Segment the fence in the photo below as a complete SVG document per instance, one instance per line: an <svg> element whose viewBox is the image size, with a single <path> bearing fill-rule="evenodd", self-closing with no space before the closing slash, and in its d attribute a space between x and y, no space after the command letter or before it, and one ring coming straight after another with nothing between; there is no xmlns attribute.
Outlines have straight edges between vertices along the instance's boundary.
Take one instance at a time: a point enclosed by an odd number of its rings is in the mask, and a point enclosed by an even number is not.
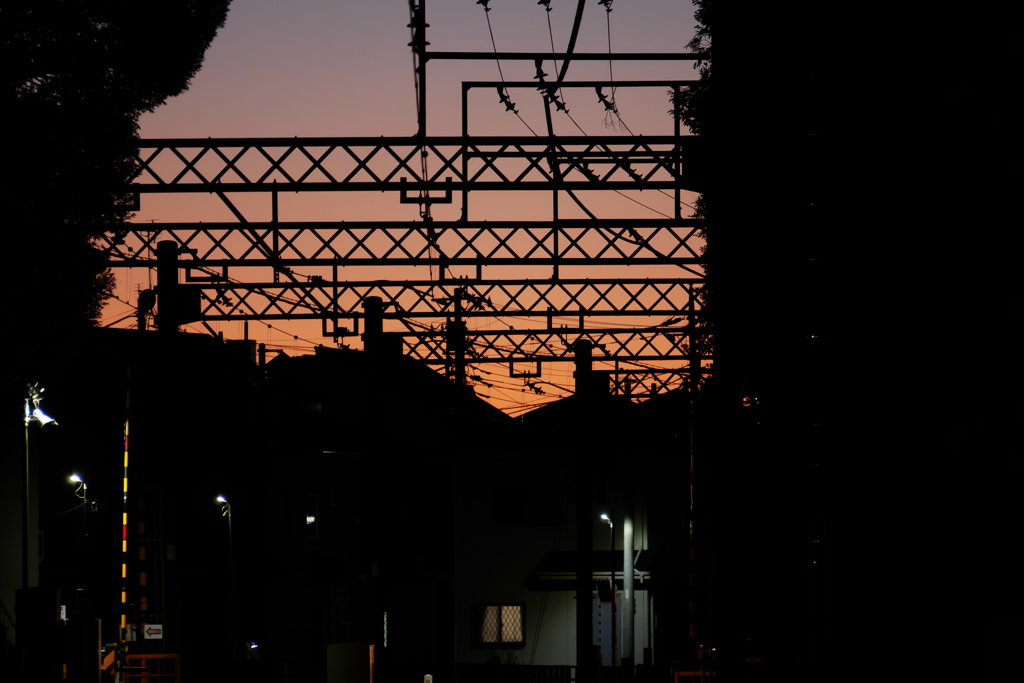
<svg viewBox="0 0 1024 683"><path fill-rule="evenodd" d="M122 670L123 675L122 679L127 682L150 683L180 683L180 655L174 654L130 654L126 657L127 667Z"/></svg>

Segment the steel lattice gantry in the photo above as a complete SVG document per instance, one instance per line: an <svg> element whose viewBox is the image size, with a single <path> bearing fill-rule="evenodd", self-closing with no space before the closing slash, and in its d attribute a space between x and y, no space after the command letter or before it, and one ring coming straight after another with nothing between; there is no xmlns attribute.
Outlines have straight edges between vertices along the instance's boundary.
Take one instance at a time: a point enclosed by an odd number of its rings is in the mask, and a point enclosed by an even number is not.
<svg viewBox="0 0 1024 683"><path fill-rule="evenodd" d="M126 225L104 239L112 268L154 268L160 243L173 242L179 257L173 267L185 275L176 289L193 297L192 321L321 320L324 337L358 335L366 320L366 300L380 298L392 332L402 335L404 352L429 364L451 365L454 329L462 329L464 363L505 363L513 376L535 376L544 362L572 360L574 342L585 336L616 361L673 361L699 372L702 359L694 351L703 279L701 222L679 215L681 190L699 190L700 139L678 133L670 136L614 136L345 138L155 139L139 141L132 194L214 195L236 221ZM279 220L279 197L325 193L383 193L420 208L420 221L336 220L293 222ZM546 193L576 207L576 217L541 221L471 220L470 204L476 191ZM630 190L660 191L675 197L675 217L601 219L579 196ZM270 219L254 220L248 207L254 194L270 197ZM459 220L434 221L428 209L439 202L458 206ZM532 83L463 83L464 131L466 93L474 87L537 87ZM494 319L502 329L468 329L465 320ZM656 371L633 370L652 386L664 384ZM560 87L601 87L598 82L561 83ZM614 383L621 389L634 381L624 372ZM685 81L636 83L680 88Z"/></svg>

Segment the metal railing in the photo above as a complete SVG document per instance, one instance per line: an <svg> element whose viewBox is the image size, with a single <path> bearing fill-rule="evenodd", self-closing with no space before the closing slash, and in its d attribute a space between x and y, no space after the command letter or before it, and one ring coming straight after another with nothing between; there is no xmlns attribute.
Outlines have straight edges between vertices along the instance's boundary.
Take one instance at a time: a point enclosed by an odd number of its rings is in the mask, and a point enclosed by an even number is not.
<svg viewBox="0 0 1024 683"><path fill-rule="evenodd" d="M122 680L129 682L136 681L140 683L180 683L180 654L130 654L126 656L127 667L122 670Z"/></svg>

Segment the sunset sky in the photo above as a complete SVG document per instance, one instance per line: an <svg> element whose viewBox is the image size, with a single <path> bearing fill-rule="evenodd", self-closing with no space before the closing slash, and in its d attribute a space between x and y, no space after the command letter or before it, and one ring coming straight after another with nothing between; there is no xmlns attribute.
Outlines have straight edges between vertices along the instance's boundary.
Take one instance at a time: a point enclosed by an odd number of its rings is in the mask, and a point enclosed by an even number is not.
<svg viewBox="0 0 1024 683"><path fill-rule="evenodd" d="M187 92L140 119L141 138L338 137L412 136L416 131L416 105L407 0L233 0L226 23L206 55L204 65ZM550 13L534 0L491 0L489 14L474 0L426 0L429 51L488 52L552 52L566 49L577 3L568 0L552 0ZM607 53L610 39L612 52L683 52L694 30L693 7L687 0L650 0L612 3L610 14L595 0L588 0L575 51ZM555 116L556 135L664 135L673 132L666 88L621 89L615 94L621 122L609 117L592 90L564 91L569 114ZM427 67L428 136L460 134L460 82L480 80L533 81L533 62L502 62L499 68L495 61L456 62L432 60ZM284 196L279 220L419 220L417 205L399 204L395 193L349 193ZM522 120L506 111L493 89L473 91L469 114L471 135L546 135L541 98L532 90L511 91ZM179 195L144 195L135 223L233 221L230 213L214 196ZM697 78L691 61L614 62L598 61L572 63L566 80L609 79L679 80ZM588 197L588 205L602 217L652 218L673 214L673 201L669 194L650 191ZM475 220L547 220L550 201L528 193L504 192L474 200ZM334 344L319 336L319 324L274 323L272 327L251 322L249 337L292 354L309 352L316 343ZM118 299L135 302L138 290L154 285L155 273L137 269L119 272ZM488 396L495 401L534 401L566 393L549 386L544 397L522 391L521 381L505 377L503 395ZM251 195L240 202L250 221L269 221L269 199ZM571 365L558 366L549 377L554 384L572 388ZM242 323L211 324L229 338L242 338ZM438 222L458 217L458 206L437 206L433 215ZM105 325L125 315L126 306L114 302L106 312ZM369 279L408 279L408 274L386 273L378 267ZM200 325L189 325L189 331L205 331ZM557 73L549 60L544 71ZM634 269L629 277L644 277Z"/></svg>

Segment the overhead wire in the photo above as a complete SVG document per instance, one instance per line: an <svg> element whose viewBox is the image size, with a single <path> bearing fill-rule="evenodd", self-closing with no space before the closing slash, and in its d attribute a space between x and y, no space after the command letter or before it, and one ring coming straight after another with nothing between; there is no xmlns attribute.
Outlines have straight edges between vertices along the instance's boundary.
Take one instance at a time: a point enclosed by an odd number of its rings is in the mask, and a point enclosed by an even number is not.
<svg viewBox="0 0 1024 683"><path fill-rule="evenodd" d="M298 346L295 344L289 344L285 342L271 342L269 334L270 330L291 336L293 341L303 342L310 345L313 349L323 346L323 344L310 339L307 339L298 335L291 334L286 330L276 327L268 323L266 325L268 332L267 340L265 343L268 347L283 348ZM196 323L190 323L185 326L203 334L203 329L198 328Z"/></svg>
<svg viewBox="0 0 1024 683"><path fill-rule="evenodd" d="M610 16L612 0L599 0L599 4L605 6L607 19L606 24L608 38L610 79L614 84L612 68L611 51ZM664 256L655 249L641 236L631 228L628 232L636 239L635 244L649 249L658 256ZM571 190L566 190L566 194L570 197L585 214L592 218L597 218ZM618 190L613 190L618 194L651 211L665 217L671 217L629 196ZM556 66L559 82L563 79L568 65L568 59L563 64L560 70L557 61L553 60ZM584 129L569 115L568 108L564 106L557 107L562 110L585 136L589 136ZM625 129L635 138L635 134L622 121L618 113L617 107L613 103L606 103L606 107L611 104L613 110ZM574 27L574 33L569 49L571 53L575 38L575 31L578 27L578 22L582 8L582 4L578 7L577 18L577 23ZM548 19L549 35L553 54L555 51L553 40L553 36L549 14ZM550 109L545 109L548 116L548 124L549 134L554 135L550 118ZM544 6L550 13L549 0L541 0L540 4ZM538 78L543 75L538 66ZM623 230L615 238L621 238ZM672 196L660 191L674 200Z"/></svg>
<svg viewBox="0 0 1024 683"><path fill-rule="evenodd" d="M541 0L538 4L545 6L551 52L556 55L556 51L553 36L553 30L550 15L551 9L550 4L550 0ZM562 106L558 107L581 132L586 136L586 132L571 115L568 108L562 87L559 85L558 92L562 102ZM560 71L557 61L553 57L552 61L555 67L556 72ZM559 84L563 78L559 74L558 79ZM551 97L550 93L547 97Z"/></svg>
<svg viewBox="0 0 1024 683"><path fill-rule="evenodd" d="M606 12L606 23L607 49L609 56L608 66L609 72L609 80L611 84L611 94L606 109L605 127L610 128L615 125L610 120L610 115L614 115L623 128L632 135L632 131L624 121L619 113L615 97L617 89L615 85L613 69L612 46L610 20L613 0L599 0L599 4L605 6Z"/></svg>
<svg viewBox="0 0 1024 683"><path fill-rule="evenodd" d="M115 294L110 297L134 311L112 322L106 323L102 326L110 327L119 323L137 314L138 306L122 299ZM298 306L304 305L300 301L289 299L282 297L272 297L261 288L252 290L270 298L292 304ZM292 335L293 339L305 342L315 347L322 345L312 340L301 338L296 335ZM287 334L285 330L277 328L270 324L266 324L268 328ZM198 270L207 274L215 274L210 271L202 267L197 267L193 270ZM226 281L232 283L241 283L241 281L233 278L227 277ZM201 333L205 332L193 326L194 329Z"/></svg>
<svg viewBox="0 0 1024 683"><path fill-rule="evenodd" d="M420 104L420 93L421 85L419 81L419 72L416 51L414 48L411 52L414 77L414 97L418 121L422 115ZM416 20L413 2L409 2L410 21L409 25L410 31L410 45L415 45L416 41Z"/></svg>
<svg viewBox="0 0 1024 683"><path fill-rule="evenodd" d="M537 132L526 122L515 108L504 86L505 80L499 59L495 59L496 64L503 87L499 91L499 96L502 103L506 105L507 110L512 111L534 136L538 136ZM609 79L613 86L611 100L611 111L626 131L631 135L636 136L622 118L614 98L616 89L614 83L613 60L609 58ZM493 51L497 54L496 41L489 15L490 9L488 0L477 0L477 4L482 6L484 10ZM610 25L611 0L604 0L599 3L606 6L606 25L608 52L611 56L612 44ZM550 17L550 0L542 0L537 4L545 6L551 50L555 55L555 47L553 37L553 29ZM625 194L619 190L614 190L614 192L662 217L673 217ZM584 136L589 135L577 121L570 114L567 107L561 108L569 119ZM693 210L697 210L693 206L683 202L679 202ZM673 197L661 189L657 191L671 198ZM558 61L553 59L556 71L559 70ZM559 88L559 93L564 103L563 89Z"/></svg>
<svg viewBox="0 0 1024 683"><path fill-rule="evenodd" d="M635 136L622 117L615 102L616 89L614 85L614 73L612 56L612 42L610 20L611 5L613 0L599 0L599 4L606 8L606 24L607 46L609 57L609 80L612 85L611 98L606 105L621 125L630 135ZM496 65L502 86L499 90L499 97L502 103L506 105L506 109L513 112L534 136L539 135L521 116L509 96L500 60L496 59ZM652 245L634 230L623 229L617 233L613 232L614 239L623 239L652 250L656 254L661 255ZM477 4L484 8L488 31L493 51L497 54L496 41L490 17L489 0L477 0ZM553 30L550 14L550 0L540 0L539 4L545 7L552 55L556 54L553 36ZM673 218L669 215L616 189L616 193L634 203L662 217ZM581 125L571 116L567 107L563 105L559 107L583 135L588 135ZM499 346L473 341L470 346L477 349L506 347L507 352L514 349L505 345ZM557 60L553 59L556 71L560 71L558 78L559 83L564 77L564 73L568 64L568 59L560 68ZM635 325L623 323L608 323L608 325L625 328L644 329ZM550 104L553 99L553 89L546 92L542 86L540 90ZM587 214L593 216L571 191L570 196ZM578 25L579 13L582 8L582 2L577 9L577 24L569 50L571 53ZM538 63L538 76L543 84L542 72ZM693 210L696 208L691 205L681 201L679 203ZM657 190L664 195L674 199L673 195L661 190ZM564 101L563 89L558 86L558 92ZM626 237L627 232L631 235L632 239ZM503 322L500 317L495 319Z"/></svg>
<svg viewBox="0 0 1024 683"><path fill-rule="evenodd" d="M505 86L505 80L499 58L495 60L502 86L499 90L499 97L502 104L505 104L507 111L512 111L513 113L534 136L539 136L519 113L511 99ZM476 4L483 5L493 52L497 55L496 43L489 15L490 9L489 4L489 0L477 0Z"/></svg>

